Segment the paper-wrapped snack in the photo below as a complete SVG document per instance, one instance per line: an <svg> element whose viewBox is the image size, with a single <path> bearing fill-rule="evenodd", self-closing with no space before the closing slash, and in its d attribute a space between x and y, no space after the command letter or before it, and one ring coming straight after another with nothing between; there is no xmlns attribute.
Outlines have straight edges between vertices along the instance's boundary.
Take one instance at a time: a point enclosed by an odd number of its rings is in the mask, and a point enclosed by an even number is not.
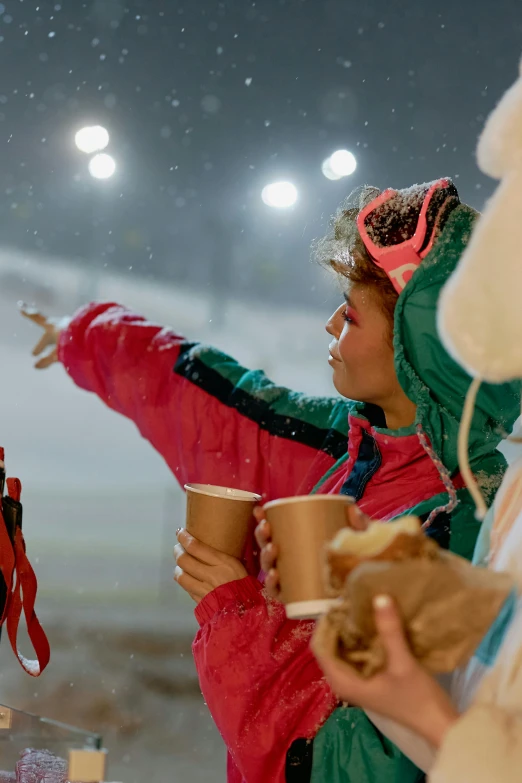
<svg viewBox="0 0 522 783"><path fill-rule="evenodd" d="M340 596L349 574L359 565L364 562L389 561L397 562L420 557L427 559L438 557L439 546L423 534L419 518L412 516L406 516L391 523L372 522L365 532L357 531L347 527L336 536L326 550L327 564L327 579L330 589Z"/></svg>
<svg viewBox="0 0 522 783"><path fill-rule="evenodd" d="M514 586L509 575L472 567L466 560L440 549L425 537L417 519L415 528L411 522L407 522L408 534L403 523L373 523L367 532L346 535L344 531L331 546L328 556L333 582L337 586L344 572L345 580L340 601L317 625L312 644L319 656L341 659L364 677L370 677L385 666L385 651L376 633L374 619L373 600L375 596L385 594L393 598L402 616L409 643L416 658L432 673L449 672L469 659L486 633ZM373 529L376 524L387 529L388 560L383 558L383 550Z"/></svg>

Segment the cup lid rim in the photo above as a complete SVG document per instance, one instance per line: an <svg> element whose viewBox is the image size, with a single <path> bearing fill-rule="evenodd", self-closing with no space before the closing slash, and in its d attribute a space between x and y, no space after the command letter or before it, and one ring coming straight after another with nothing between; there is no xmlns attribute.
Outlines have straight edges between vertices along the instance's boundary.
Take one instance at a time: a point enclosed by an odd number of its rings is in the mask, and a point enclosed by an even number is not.
<svg viewBox="0 0 522 783"><path fill-rule="evenodd" d="M188 483L184 485L185 491L189 491L206 496L236 501L247 501L260 503L262 496L256 493L238 489L231 487L199 483ZM222 490L231 490L234 494L227 494Z"/></svg>
<svg viewBox="0 0 522 783"><path fill-rule="evenodd" d="M338 494L315 494L311 495L302 495L291 497L281 498L267 502L263 507L264 509L275 507L279 505L288 505L294 503L305 501L311 501L326 500L336 502L342 501L344 504L349 505L355 503L355 499L351 496Z"/></svg>

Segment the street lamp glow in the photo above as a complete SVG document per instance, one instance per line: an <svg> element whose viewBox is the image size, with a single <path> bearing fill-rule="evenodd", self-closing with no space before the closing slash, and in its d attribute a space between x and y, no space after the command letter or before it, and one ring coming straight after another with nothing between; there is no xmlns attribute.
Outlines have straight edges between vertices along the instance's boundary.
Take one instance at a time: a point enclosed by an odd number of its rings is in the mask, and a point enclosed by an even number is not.
<svg viewBox="0 0 522 783"><path fill-rule="evenodd" d="M113 157L104 153L99 153L92 158L89 163L89 171L92 177L96 179L108 179L115 173L116 167L116 163Z"/></svg>
<svg viewBox="0 0 522 783"><path fill-rule="evenodd" d="M102 126L88 126L80 129L75 135L75 142L77 149L84 153L91 154L104 150L109 144L110 137L107 129Z"/></svg>
<svg viewBox="0 0 522 783"><path fill-rule="evenodd" d="M335 173L332 168L331 161L331 156L323 161L322 166L322 172L324 176L328 179L333 181L341 179L342 177Z"/></svg>
<svg viewBox="0 0 522 783"><path fill-rule="evenodd" d="M295 186L289 182L283 181L270 184L264 187L261 195L264 203L268 206L275 208L288 208L294 205L298 198L298 192Z"/></svg>
<svg viewBox="0 0 522 783"><path fill-rule="evenodd" d="M340 178L352 175L356 171L357 163L355 157L352 153L347 150L338 150L331 155L329 161L330 169L336 177Z"/></svg>

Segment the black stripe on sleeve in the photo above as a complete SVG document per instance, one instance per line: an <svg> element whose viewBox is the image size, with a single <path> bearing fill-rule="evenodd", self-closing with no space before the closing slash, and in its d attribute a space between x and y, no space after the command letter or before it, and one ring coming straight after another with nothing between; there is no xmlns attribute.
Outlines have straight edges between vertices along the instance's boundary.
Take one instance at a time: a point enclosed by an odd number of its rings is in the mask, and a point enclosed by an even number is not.
<svg viewBox="0 0 522 783"><path fill-rule="evenodd" d="M347 451L347 436L333 429L324 429L295 418L275 413L271 408L269 403L235 387L233 383L189 353L197 344L193 343L184 343L174 367L174 372L200 388L223 404L249 419L271 435L295 441L325 453L338 461Z"/></svg>

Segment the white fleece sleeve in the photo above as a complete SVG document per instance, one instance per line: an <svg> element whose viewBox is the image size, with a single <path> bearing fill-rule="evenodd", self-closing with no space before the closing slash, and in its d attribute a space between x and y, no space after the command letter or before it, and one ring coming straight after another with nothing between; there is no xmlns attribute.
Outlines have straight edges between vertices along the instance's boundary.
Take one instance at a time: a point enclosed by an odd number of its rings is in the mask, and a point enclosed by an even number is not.
<svg viewBox="0 0 522 783"><path fill-rule="evenodd" d="M493 705L478 705L470 708L457 722L448 733L440 749L438 756L429 776L429 783L464 783L468 781L475 783L519 783L522 779L522 720L519 714L515 716Z"/></svg>
<svg viewBox="0 0 522 783"><path fill-rule="evenodd" d="M522 601L519 600L516 612L493 669L485 676L473 702L448 732L443 741L429 777L429 783L518 783L522 780Z"/></svg>

